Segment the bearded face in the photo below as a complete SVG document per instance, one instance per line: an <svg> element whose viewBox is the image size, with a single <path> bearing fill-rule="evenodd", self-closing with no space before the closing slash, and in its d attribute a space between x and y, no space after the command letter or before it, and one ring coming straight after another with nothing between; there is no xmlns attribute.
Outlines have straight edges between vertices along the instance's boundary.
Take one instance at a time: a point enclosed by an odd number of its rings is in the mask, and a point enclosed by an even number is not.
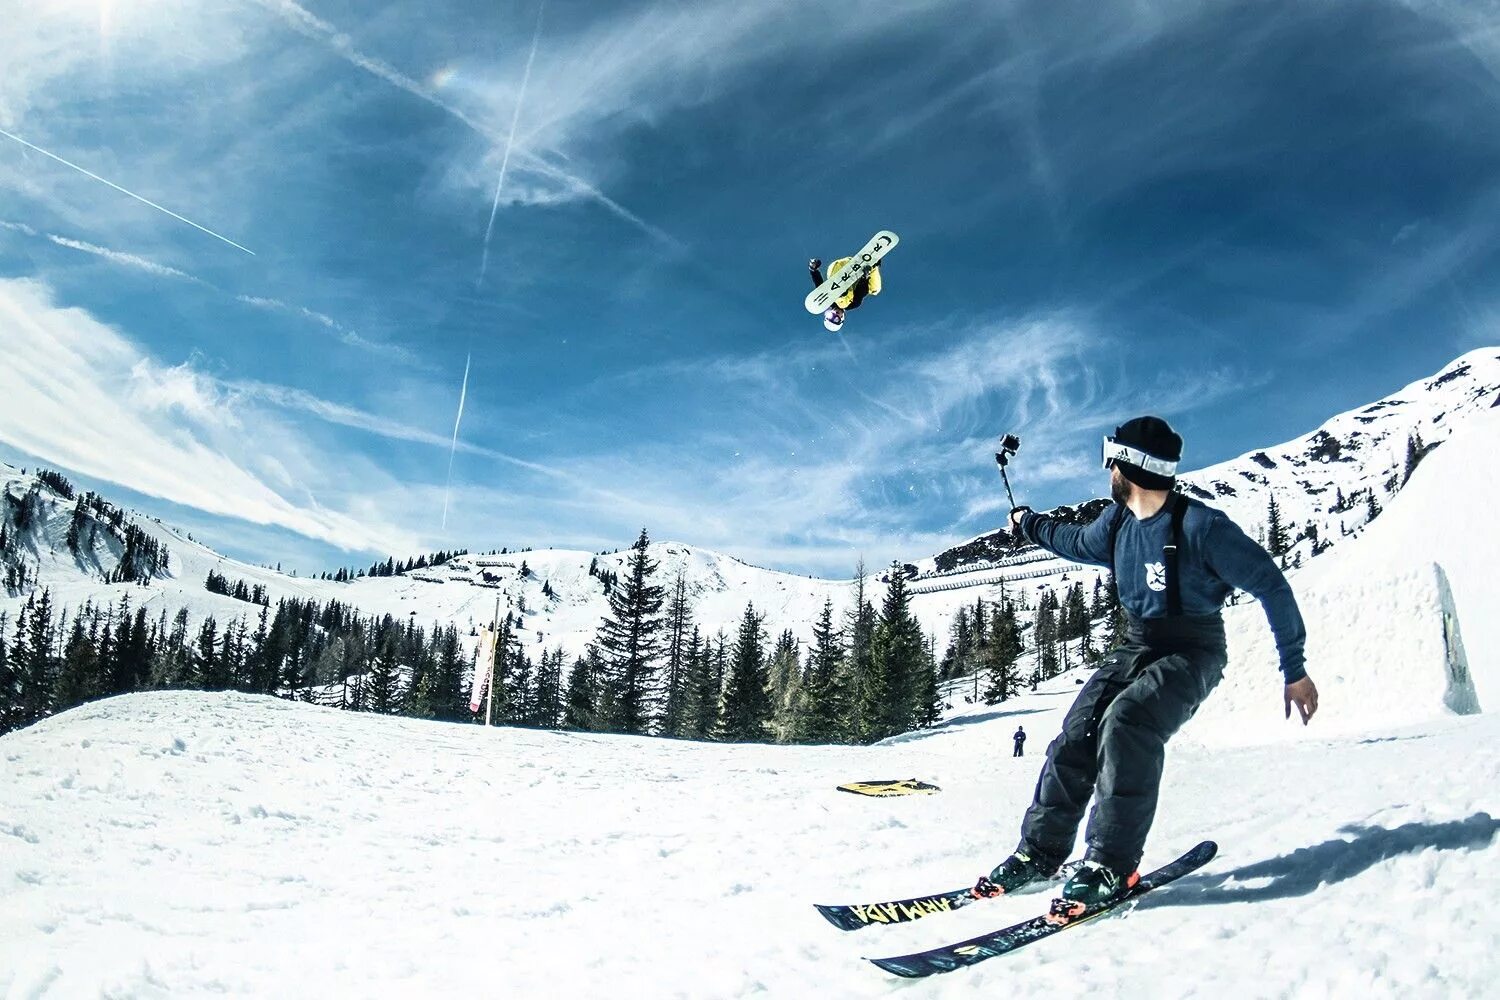
<svg viewBox="0 0 1500 1000"><path fill-rule="evenodd" d="M1126 505L1129 498L1131 485L1123 476L1117 466L1112 466L1110 472L1110 486L1111 496L1115 503L1122 506Z"/></svg>

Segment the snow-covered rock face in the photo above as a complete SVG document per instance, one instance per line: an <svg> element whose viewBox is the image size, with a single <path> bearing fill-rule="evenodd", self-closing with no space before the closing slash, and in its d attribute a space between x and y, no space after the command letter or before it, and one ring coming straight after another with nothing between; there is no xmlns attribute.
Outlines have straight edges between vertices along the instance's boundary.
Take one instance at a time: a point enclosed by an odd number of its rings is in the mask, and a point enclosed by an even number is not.
<svg viewBox="0 0 1500 1000"><path fill-rule="evenodd" d="M1291 562L1304 561L1347 537L1370 520L1370 494L1381 508L1403 485L1410 446L1417 446L1422 460L1477 414L1500 404L1500 350L1488 348L1466 353L1435 374L1367 406L1337 416L1303 437L1180 476L1183 491L1226 512L1252 536L1265 534L1270 500L1275 497L1291 547L1287 555ZM999 531L973 539L918 565L925 571L951 570L983 563L1008 550L1008 537ZM1105 501L1095 500L1059 509L1080 520L1092 520ZM1316 542L1305 534L1310 526L1316 531Z"/></svg>
<svg viewBox="0 0 1500 1000"><path fill-rule="evenodd" d="M1322 544L1334 544L1369 521L1369 498L1372 494L1381 509L1402 488L1410 455L1421 461L1477 415L1500 403L1500 350L1490 348L1467 353L1437 373L1371 405L1334 417L1313 433L1279 446L1260 450L1182 477L1185 491L1225 511L1252 534L1265 529L1270 498L1275 496L1290 542L1311 527ZM1293 545L1288 557L1306 559L1313 555L1314 543L1306 537Z"/></svg>

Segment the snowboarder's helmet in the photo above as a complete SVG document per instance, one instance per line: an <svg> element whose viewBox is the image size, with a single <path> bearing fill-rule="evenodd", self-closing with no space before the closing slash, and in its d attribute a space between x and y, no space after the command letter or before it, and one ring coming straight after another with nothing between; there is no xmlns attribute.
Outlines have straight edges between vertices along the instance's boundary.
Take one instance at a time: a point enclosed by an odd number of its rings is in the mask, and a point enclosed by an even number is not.
<svg viewBox="0 0 1500 1000"><path fill-rule="evenodd" d="M1105 468L1117 465L1125 479L1147 490L1170 490L1174 485L1177 467L1182 455L1182 439L1165 420L1154 416L1143 416L1131 420L1117 427L1114 436L1105 436L1102 447L1102 462Z"/></svg>
<svg viewBox="0 0 1500 1000"><path fill-rule="evenodd" d="M831 332L840 332L845 316L844 310L834 305L824 312L824 327Z"/></svg>

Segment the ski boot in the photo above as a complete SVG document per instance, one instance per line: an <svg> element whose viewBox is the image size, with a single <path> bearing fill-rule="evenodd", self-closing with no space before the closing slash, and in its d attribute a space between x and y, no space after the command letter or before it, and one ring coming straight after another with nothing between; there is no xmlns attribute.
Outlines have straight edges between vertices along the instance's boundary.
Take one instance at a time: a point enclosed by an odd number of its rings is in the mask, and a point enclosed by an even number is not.
<svg viewBox="0 0 1500 1000"><path fill-rule="evenodd" d="M1045 919L1056 926L1066 924L1123 898L1141 879L1137 870L1124 876L1098 861L1088 860L1065 883L1061 898L1054 899Z"/></svg>
<svg viewBox="0 0 1500 1000"><path fill-rule="evenodd" d="M1008 857L987 876L981 877L971 891L973 898L992 898L1015 890L1030 883L1051 878L1056 874L1059 866L1047 859L1035 858L1023 852L1018 851Z"/></svg>

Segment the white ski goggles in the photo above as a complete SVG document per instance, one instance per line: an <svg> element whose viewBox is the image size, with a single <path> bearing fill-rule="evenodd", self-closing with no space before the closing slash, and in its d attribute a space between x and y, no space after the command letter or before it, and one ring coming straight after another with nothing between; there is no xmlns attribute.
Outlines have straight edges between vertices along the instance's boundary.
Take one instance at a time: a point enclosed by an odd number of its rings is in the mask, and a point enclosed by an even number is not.
<svg viewBox="0 0 1500 1000"><path fill-rule="evenodd" d="M1102 464L1105 469L1110 468L1113 462L1120 461L1152 473L1170 478L1176 476L1178 463L1157 458L1142 451L1119 442L1108 436L1104 436L1102 447Z"/></svg>

